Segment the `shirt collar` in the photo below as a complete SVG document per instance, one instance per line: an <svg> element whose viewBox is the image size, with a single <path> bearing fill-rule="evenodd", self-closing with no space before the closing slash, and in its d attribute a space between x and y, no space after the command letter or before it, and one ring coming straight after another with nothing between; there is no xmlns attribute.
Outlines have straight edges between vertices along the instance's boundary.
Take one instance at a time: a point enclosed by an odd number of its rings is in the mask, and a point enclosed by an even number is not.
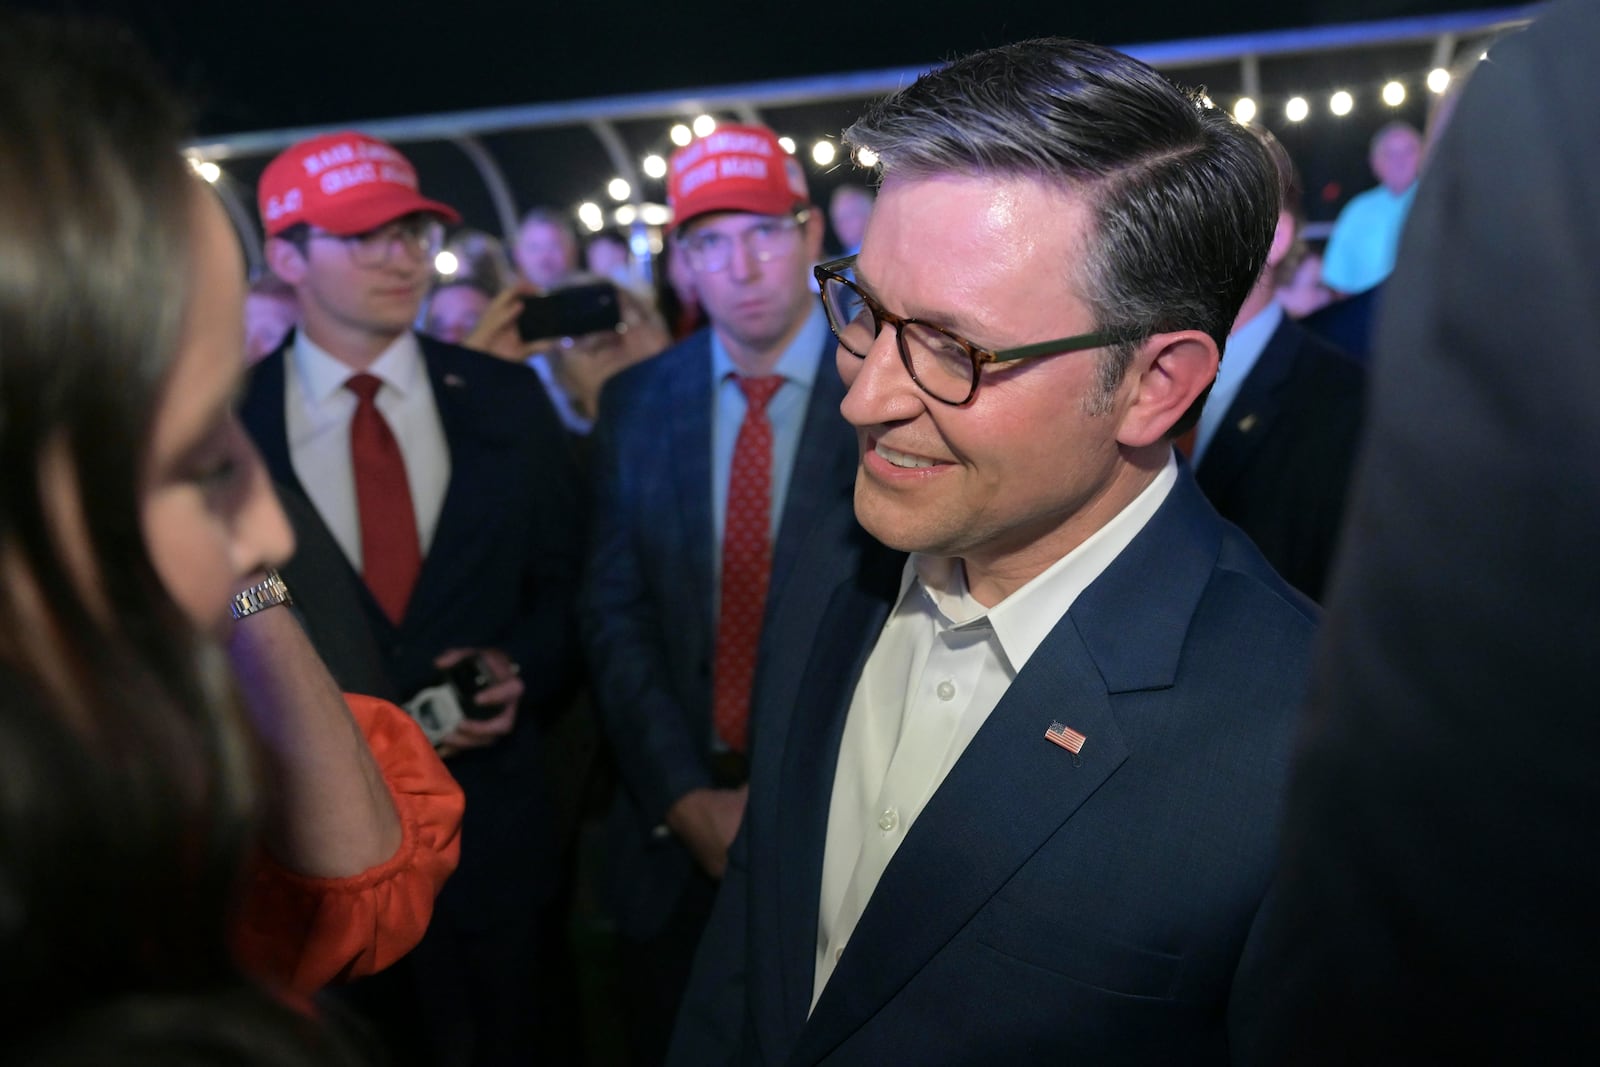
<svg viewBox="0 0 1600 1067"><path fill-rule="evenodd" d="M322 405L338 394L355 371L311 340L303 330L296 330L291 352L304 396L311 405ZM423 368L420 346L414 333L408 330L395 339L365 371L381 379L385 385L394 388L403 396L418 385Z"/></svg>
<svg viewBox="0 0 1600 1067"><path fill-rule="evenodd" d="M1215 396L1219 390L1225 390L1231 395L1250 373L1268 342L1283 320L1284 310L1281 304L1275 299L1246 323L1238 328L1226 339L1225 356L1221 361L1211 395Z"/></svg>
<svg viewBox="0 0 1600 1067"><path fill-rule="evenodd" d="M817 357L829 328L819 302L813 301L810 313L801 328L779 357L772 372L789 382L801 385L809 389L813 384L821 361ZM714 326L711 332L712 366L713 383L719 386L729 377L740 374Z"/></svg>
<svg viewBox="0 0 1600 1067"><path fill-rule="evenodd" d="M986 609L971 596L960 559L911 554L902 576L901 599L914 587L922 590L937 613L939 629L968 629L986 625L992 628L1005 656L1018 673L1083 591L1102 574L1153 517L1177 481L1177 460L1170 455L1166 465L1128 505L1078 546L991 609Z"/></svg>

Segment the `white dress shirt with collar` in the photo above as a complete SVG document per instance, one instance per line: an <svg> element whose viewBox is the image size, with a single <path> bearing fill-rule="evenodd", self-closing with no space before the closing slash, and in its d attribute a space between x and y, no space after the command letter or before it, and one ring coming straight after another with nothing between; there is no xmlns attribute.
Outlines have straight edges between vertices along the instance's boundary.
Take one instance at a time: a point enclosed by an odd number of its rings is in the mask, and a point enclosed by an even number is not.
<svg viewBox="0 0 1600 1067"><path fill-rule="evenodd" d="M286 430L292 467L311 501L357 573L362 571L361 531L355 491L349 427L357 406L357 397L344 385L356 372L297 331L285 363ZM450 451L416 334L406 331L365 370L383 381L374 401L393 432L404 459L423 557L427 557L451 475Z"/></svg>
<svg viewBox="0 0 1600 1067"><path fill-rule="evenodd" d="M890 860L924 807L1037 648L1068 611L1077 597L1111 564L1155 514L1177 480L1176 459L1169 457L1167 465L1132 502L1079 546L994 607L986 609L970 596L961 560L913 555L907 560L898 601L869 656L852 697L836 767L825 843L812 1003L814 1007Z"/></svg>

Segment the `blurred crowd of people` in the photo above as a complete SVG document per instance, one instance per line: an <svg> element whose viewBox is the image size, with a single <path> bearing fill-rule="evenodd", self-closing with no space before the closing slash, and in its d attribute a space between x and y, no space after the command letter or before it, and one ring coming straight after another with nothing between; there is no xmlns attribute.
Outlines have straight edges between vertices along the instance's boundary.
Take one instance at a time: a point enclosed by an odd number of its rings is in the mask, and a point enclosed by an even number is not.
<svg viewBox="0 0 1600 1067"><path fill-rule="evenodd" d="M0 236L14 265L0 285L0 947L8 963L0 1061L34 1067L71 1063L499 1065L597 1062L597 1027L636 1065L1423 1062L1472 1054L1586 1062L1600 1039L1591 1017L1593 731L1575 674L1596 635L1586 539L1600 524L1592 478L1579 477L1596 377L1580 368L1596 303L1580 252L1595 222L1588 128L1557 135L1526 119L1541 98L1586 99L1594 76L1554 42L1600 43L1595 11L1567 2L1495 53L1505 62L1455 82L1428 131L1387 123L1369 144L1374 186L1349 201L1320 251L1306 246L1304 188L1289 151L1120 52L1062 38L995 47L951 62L872 106L845 138L877 155L876 181L818 195L770 128L727 123L674 152L666 172L671 226L578 235L565 211L535 207L502 240L429 195L401 149L355 130L310 137L274 158L256 189L268 268L248 283L225 212L182 162L183 114L135 49L104 27L0 15ZM602 974L573 942L573 914L590 910L607 924ZM1548 196L1529 199L1495 172L1514 153Z"/></svg>

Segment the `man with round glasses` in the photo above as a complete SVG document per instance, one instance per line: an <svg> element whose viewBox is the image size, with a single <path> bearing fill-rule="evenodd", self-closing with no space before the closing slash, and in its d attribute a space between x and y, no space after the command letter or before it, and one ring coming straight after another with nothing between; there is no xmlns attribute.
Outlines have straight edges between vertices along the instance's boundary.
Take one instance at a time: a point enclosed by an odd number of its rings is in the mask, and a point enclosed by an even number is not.
<svg viewBox="0 0 1600 1067"><path fill-rule="evenodd" d="M605 387L591 453L597 507L582 618L595 694L615 751L621 780L610 827L609 896L618 925L629 1036L636 1064L660 1063L694 950L744 808L749 745L762 728L748 713L767 607L797 580L794 559L805 532L825 517L847 515L855 457L853 435L837 413L843 390L831 360L834 343L808 281L824 231L799 166L765 127L723 126L676 152L668 166L674 249L689 269L711 325L658 357L615 376Z"/></svg>
<svg viewBox="0 0 1600 1067"><path fill-rule="evenodd" d="M582 540L578 485L562 431L534 374L491 357L417 335L411 328L430 284L443 224L460 221L453 208L421 196L414 167L391 144L346 131L307 140L284 151L264 171L257 191L271 268L295 291L301 325L253 371L240 412L283 493L305 499L293 513L322 528L299 537L301 545L335 544L318 573L346 577L336 598L327 580L295 586L296 598L319 631L361 636L389 693L403 701L438 687L450 666L470 666L477 692L464 694L467 717L437 743L468 798L460 867L441 895L429 931L413 954L352 992L375 1022L396 1064L532 1062L548 1039L537 982L552 958L539 912L555 897L558 863L540 769L539 716L566 699L577 654L571 626ZM333 646L319 648L341 680L371 663L348 663Z"/></svg>
<svg viewBox="0 0 1600 1067"><path fill-rule="evenodd" d="M1278 213L1273 165L1247 129L1128 56L1077 41L1039 40L977 53L932 73L872 108L845 136L878 155L883 183L858 255L816 268L847 392L840 410L858 438L853 517L815 531L770 622L753 711L759 723L747 813L687 993L669 1064L1224 1064L1250 1039L1253 955L1245 950L1270 883L1284 774L1316 613L1206 501L1172 443L1196 422L1234 318L1262 268Z"/></svg>

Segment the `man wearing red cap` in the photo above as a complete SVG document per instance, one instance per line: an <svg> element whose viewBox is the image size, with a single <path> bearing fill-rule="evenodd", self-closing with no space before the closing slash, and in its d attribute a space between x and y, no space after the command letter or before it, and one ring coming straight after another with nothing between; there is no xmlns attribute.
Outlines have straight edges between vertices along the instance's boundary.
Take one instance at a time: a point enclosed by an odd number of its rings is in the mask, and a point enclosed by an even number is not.
<svg viewBox="0 0 1600 1067"><path fill-rule="evenodd" d="M460 664L473 666L481 690L465 699L467 717L438 743L469 799L461 866L441 897L429 934L390 982L376 1013L399 1062L454 1063L528 1062L537 1052L540 908L555 888L555 861L539 772L537 712L563 699L574 672L570 619L581 540L576 481L559 425L533 374L493 358L417 336L411 328L429 284L443 224L460 221L453 208L421 196L413 167L394 147L358 133L337 133L299 143L275 159L261 175L259 202L271 268L295 290L302 323L285 345L258 364L243 402L242 415L281 487L305 497L340 549L355 581L359 609L318 602L315 589L297 591L308 612L345 613L337 623L371 632L388 678L401 700L439 683L441 670Z"/></svg>
<svg viewBox="0 0 1600 1067"><path fill-rule="evenodd" d="M802 538L821 516L849 510L855 444L837 409L842 393L827 323L807 281L824 233L799 166L766 128L726 126L678 151L670 162L669 201L674 213L674 251L691 270L711 325L655 359L612 378L602 395L592 454L596 497L595 526L582 620L596 695L615 749L621 778L611 829L612 894L623 950L623 975L636 1062L659 1062L696 943L743 811L749 736L761 726L748 721L749 696L768 593L782 590Z"/></svg>

